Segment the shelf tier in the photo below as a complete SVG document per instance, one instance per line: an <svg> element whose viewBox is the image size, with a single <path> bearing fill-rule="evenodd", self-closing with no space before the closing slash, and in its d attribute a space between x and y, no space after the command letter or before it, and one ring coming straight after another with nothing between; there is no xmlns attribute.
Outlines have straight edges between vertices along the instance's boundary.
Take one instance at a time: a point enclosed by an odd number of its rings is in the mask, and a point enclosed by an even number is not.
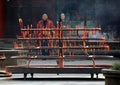
<svg viewBox="0 0 120 85"><path fill-rule="evenodd" d="M94 77L94 73L95 74L97 75L97 79L98 78L98 74L102 72L100 71L105 68L110 68L113 66L111 65L96 65L96 67L93 67L93 65L64 65L64 68L60 68L56 65L30 65L29 67L27 66L8 66L6 67L6 71L7 73L11 73L16 74L16 73L20 74L20 73L24 74L24 79L28 78L27 77L27 74L32 73L31 75L32 75L31 77L33 78L33 74L36 73L46 74L44 73L48 74L82 74L80 73L85 74L91 74L91 79L95 78Z"/></svg>
<svg viewBox="0 0 120 85"><path fill-rule="evenodd" d="M45 38L16 38L19 40L106 40L103 38L82 38L70 37L58 38L53 38L55 37L51 38L47 37Z"/></svg>
<svg viewBox="0 0 120 85"><path fill-rule="evenodd" d="M81 28L83 29L79 28L81 29L77 28L65 28L67 29L62 29L62 31L82 31L86 30L87 31L92 31L90 30L95 31L100 31L102 29L100 28L85 28L87 29ZM61 29L49 28L45 29L39 28L34 28L30 29L21 29L21 31L51 31L49 30L53 31L58 30L59 31Z"/></svg>
<svg viewBox="0 0 120 85"><path fill-rule="evenodd" d="M54 65L30 65L30 67L28 68L29 67L25 65L18 65L20 66L16 65L18 66L5 66L8 68L17 68L14 70L17 71L16 69L18 68L18 69L22 68L26 68L30 69L29 68L42 68L40 69L45 68L47 69L48 67L48 69L51 68L60 69L58 66ZM85 69L90 68L92 67L93 69L93 65L64 65L64 68L74 68L72 69L76 68L87 68ZM111 65L104 65L106 64L102 65L104 64L100 65L98 63L94 69L97 68L101 68L101 67L107 68L111 68L113 66ZM17 70L20 71L22 70ZM79 69L75 69L77 70ZM62 69L63 69L63 68L62 67ZM103 69L104 68L102 68L102 69ZM86 71L87 71L87 70L86 69ZM52 71L51 70L51 72L52 72Z"/></svg>
<svg viewBox="0 0 120 85"><path fill-rule="evenodd" d="M4 53L11 52L21 52L23 51L19 50L14 49L16 50L11 49L9 50L0 50L0 53Z"/></svg>
<svg viewBox="0 0 120 85"><path fill-rule="evenodd" d="M46 49L101 49L99 48L103 49L101 48L107 48L109 46L84 46L86 47L82 46L69 46L61 47L57 47L53 46L55 47L42 46L40 47L28 47L30 48L26 47L20 47L19 49L19 47L15 49L20 50L27 50L32 49L33 50Z"/></svg>
<svg viewBox="0 0 120 85"><path fill-rule="evenodd" d="M63 59L77 59L75 60L82 59L92 59L90 58L99 59L113 59L113 56L101 55L88 55L90 56L84 55L64 55L62 58ZM13 56L10 58L15 59L61 59L61 57L60 57L57 55L51 55L45 56L41 55L38 55L34 56L28 56L30 57L24 56Z"/></svg>

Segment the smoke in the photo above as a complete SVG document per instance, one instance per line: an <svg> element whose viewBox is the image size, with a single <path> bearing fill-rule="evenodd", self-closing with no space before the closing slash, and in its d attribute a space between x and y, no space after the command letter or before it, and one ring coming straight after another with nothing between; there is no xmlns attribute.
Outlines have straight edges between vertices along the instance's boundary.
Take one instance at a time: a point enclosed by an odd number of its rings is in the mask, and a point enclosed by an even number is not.
<svg viewBox="0 0 120 85"><path fill-rule="evenodd" d="M119 10L120 6L119 3L120 5L120 1L118 0L113 1L115 0L96 0L95 7L96 19L97 19L104 23L106 22L106 24L111 24L116 21L119 21L120 15L120 10L119 12L120 8Z"/></svg>
<svg viewBox="0 0 120 85"><path fill-rule="evenodd" d="M119 3L120 5L120 0L57 0L58 3L59 1L60 7L58 4L58 7L61 12L65 12L70 14L70 15L74 15L76 13L82 16L84 16L86 13L87 17L94 17L96 19L101 19L99 20L104 19L102 20L103 22L105 18L106 19L112 21L118 20L119 16L120 18L120 13L119 9L120 7ZM61 6L62 2L63 4L61 8ZM71 16L69 17L73 18Z"/></svg>

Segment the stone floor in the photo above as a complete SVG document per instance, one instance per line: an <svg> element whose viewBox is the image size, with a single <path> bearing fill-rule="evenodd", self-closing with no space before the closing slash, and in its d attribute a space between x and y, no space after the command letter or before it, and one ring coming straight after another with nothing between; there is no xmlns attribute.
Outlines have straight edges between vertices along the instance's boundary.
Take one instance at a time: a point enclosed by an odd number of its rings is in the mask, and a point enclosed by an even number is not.
<svg viewBox="0 0 120 85"><path fill-rule="evenodd" d="M29 78L29 74L28 77L27 81L26 79L25 81L22 77L24 76L20 74L16 74L11 77L4 78L0 78L0 85L105 85L104 82L105 84L104 79L104 77L101 73L99 76L100 79L96 80L97 79L92 80L88 77L90 77L90 75L84 74L75 75L71 74L72 75L65 75L67 74L56 76L58 75L52 74L47 74L49 75L43 74L45 75L41 74L35 74L35 78L33 79Z"/></svg>
<svg viewBox="0 0 120 85"><path fill-rule="evenodd" d="M90 79L90 75L88 74L62 74L58 75L54 74L36 74L34 75L34 79L31 79L29 74L28 77L25 81L23 78L23 74L13 74L12 77L0 77L0 85L105 85L104 76L101 74L99 74L99 78L98 80L94 79L92 80ZM34 60L30 63L33 64L44 64L42 63L47 64L56 64L56 61L48 60ZM96 63L99 64L109 64L107 65L112 64L118 62L120 62L120 60L96 60ZM72 64L92 64L90 60L82 60L80 61L72 61ZM66 64L71 64L71 61L65 61L67 62L63 62Z"/></svg>

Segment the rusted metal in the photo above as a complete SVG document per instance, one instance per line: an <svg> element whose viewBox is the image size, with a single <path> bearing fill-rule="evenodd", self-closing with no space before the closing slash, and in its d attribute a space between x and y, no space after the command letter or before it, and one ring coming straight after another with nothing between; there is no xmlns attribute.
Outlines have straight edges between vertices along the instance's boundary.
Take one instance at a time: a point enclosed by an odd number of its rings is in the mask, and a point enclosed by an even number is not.
<svg viewBox="0 0 120 85"><path fill-rule="evenodd" d="M26 66L8 66L6 67L6 71L13 74L21 74L19 73L24 74L24 77L26 80L27 74L31 74L32 79L33 78L33 74L35 73L48 74L48 73L53 74L91 74L91 78L93 78L94 73L95 74L99 75L97 74L102 73L101 70L101 69L105 68L109 68L112 66L107 65L109 66L105 65L101 65L100 67L97 67L97 64L95 68L91 65L92 66L88 65L84 65L83 68L80 64L79 66L77 65L65 65L64 68L60 68L54 65L48 65L50 66L46 65L48 66L42 65L43 66L38 65L40 66L29 66L29 68Z"/></svg>

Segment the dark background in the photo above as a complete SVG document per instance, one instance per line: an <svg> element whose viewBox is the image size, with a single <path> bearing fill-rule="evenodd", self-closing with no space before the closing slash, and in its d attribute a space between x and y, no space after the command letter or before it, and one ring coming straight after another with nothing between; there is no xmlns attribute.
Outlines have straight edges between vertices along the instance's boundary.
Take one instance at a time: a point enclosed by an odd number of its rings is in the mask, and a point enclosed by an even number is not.
<svg viewBox="0 0 120 85"><path fill-rule="evenodd" d="M24 25L33 24L33 27L36 27L37 22L41 19L41 15L44 13L46 13L48 14L50 19L53 20L54 24L56 24L57 19L58 21L59 15L62 11L63 12L66 14L66 18L71 21L79 21L92 20L97 24L101 24L102 30L106 32L113 31L115 31L115 36L119 38L120 33L120 0L5 0L4 4L5 8L5 34L5 38L15 38L15 35L20 33L19 29L18 19L21 18L23 19Z"/></svg>

